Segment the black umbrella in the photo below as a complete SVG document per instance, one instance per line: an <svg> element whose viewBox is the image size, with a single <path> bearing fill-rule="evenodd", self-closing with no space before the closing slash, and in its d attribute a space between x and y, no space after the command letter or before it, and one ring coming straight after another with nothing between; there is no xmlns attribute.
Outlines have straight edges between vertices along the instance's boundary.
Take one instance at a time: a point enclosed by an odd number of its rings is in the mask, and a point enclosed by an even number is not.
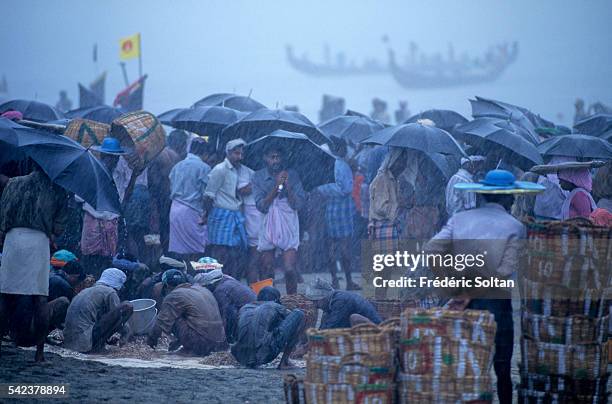
<svg viewBox="0 0 612 404"><path fill-rule="evenodd" d="M176 108L167 111L161 114L157 115L158 120L163 124L166 125L171 126L171 122L174 117L180 112L184 110L186 108Z"/></svg>
<svg viewBox="0 0 612 404"><path fill-rule="evenodd" d="M216 93L203 98L195 103L192 107L211 106L221 106L234 109L243 112L251 112L266 108L264 105L249 97L228 93Z"/></svg>
<svg viewBox="0 0 612 404"><path fill-rule="evenodd" d="M435 123L435 126L450 132L454 126L466 123L468 120L460 114L452 110L434 109L430 109L414 115L403 123L414 123L421 119L429 119Z"/></svg>
<svg viewBox="0 0 612 404"><path fill-rule="evenodd" d="M599 136L603 134L612 129L612 115L608 114L596 114L581 120L574 125L574 132L594 136Z"/></svg>
<svg viewBox="0 0 612 404"><path fill-rule="evenodd" d="M386 128L374 134L362 142L365 144L374 144L399 147L417 150L427 153L436 153L449 154L459 156L467 156L462 148L449 133L437 127L424 125L417 123L410 123Z"/></svg>
<svg viewBox="0 0 612 404"><path fill-rule="evenodd" d="M538 144L539 140L536 133L535 128L533 124L520 108L513 105L498 101L479 97L474 100L469 100L472 107L472 117L477 118L488 117L508 120L526 130L529 134L533 144Z"/></svg>
<svg viewBox="0 0 612 404"><path fill-rule="evenodd" d="M477 130L482 127L486 127L488 125L496 125L498 124L504 127L509 127L514 132L529 142L535 144L533 135L521 126L515 124L506 119L506 120L498 118L486 117L481 118L477 118L472 121L466 123L455 127L452 132L453 136L458 140L465 141L465 133L470 131Z"/></svg>
<svg viewBox="0 0 612 404"><path fill-rule="evenodd" d="M23 119L39 122L47 122L61 119L64 117L62 113L50 105L40 102L31 100L15 99L0 104L0 114L10 110L15 110L21 112L23 115Z"/></svg>
<svg viewBox="0 0 612 404"><path fill-rule="evenodd" d="M50 178L55 183L69 191L78 195L97 210L120 213L120 205L117 190L111 176L103 164L99 161L86 149L79 144L64 136L56 135L19 125L6 119L0 119L0 141L11 144L37 163Z"/></svg>
<svg viewBox="0 0 612 404"><path fill-rule="evenodd" d="M319 130L328 137L335 136L345 139L354 143L358 143L374 133L384 128L382 124L367 117L342 115L333 118L319 125Z"/></svg>
<svg viewBox="0 0 612 404"><path fill-rule="evenodd" d="M100 105L98 106L81 108L69 111L65 113L66 117L71 119L78 118L86 119L110 125L114 119L115 119L126 113L123 110L105 105Z"/></svg>
<svg viewBox="0 0 612 404"><path fill-rule="evenodd" d="M542 155L553 156L562 156L589 159L597 159L612 160L612 146L605 140L601 138L592 136L576 134L565 135L552 138L538 145L538 150Z"/></svg>
<svg viewBox="0 0 612 404"><path fill-rule="evenodd" d="M485 153L497 152L502 159L508 163L524 169L528 169L537 164L542 164L542 158L535 145L531 143L520 135L520 128L510 122L501 120L497 121L493 120L479 119L460 126L456 128L455 135L458 139L464 141Z"/></svg>
<svg viewBox="0 0 612 404"><path fill-rule="evenodd" d="M271 144L278 144L286 151L285 162L285 166L297 170L305 190L309 191L319 186L327 183L334 182L334 171L335 157L315 143L306 136L300 133L295 133L282 130L276 130L270 134L259 138L247 144L245 156L243 163L254 170L258 170L265 167L265 163L263 159L265 149Z"/></svg>
<svg viewBox="0 0 612 404"><path fill-rule="evenodd" d="M237 121L248 114L230 108L211 106L213 107L203 107L185 108L176 112L171 120L165 124L175 128L189 131L203 136L207 136L216 138L220 135L224 128Z"/></svg>
<svg viewBox="0 0 612 404"><path fill-rule="evenodd" d="M232 139L241 138L248 142L269 134L276 130L280 129L291 132L303 133L316 143L321 144L329 141L310 120L303 115L297 112L277 109L273 110L263 109L251 113L237 122L225 128L222 134L222 144Z"/></svg>

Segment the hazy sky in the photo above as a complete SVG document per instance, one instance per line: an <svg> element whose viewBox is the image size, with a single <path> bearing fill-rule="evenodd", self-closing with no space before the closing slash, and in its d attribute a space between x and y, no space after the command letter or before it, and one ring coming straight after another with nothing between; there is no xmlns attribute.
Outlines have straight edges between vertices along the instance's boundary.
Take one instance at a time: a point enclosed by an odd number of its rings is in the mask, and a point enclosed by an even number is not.
<svg viewBox="0 0 612 404"><path fill-rule="evenodd" d="M67 1L23 0L3 8L0 27L0 74L6 74L11 98L34 98L55 104L59 89L67 89L74 105L78 104L77 82L89 83L101 70L108 70L106 103L110 103L123 84L118 55L118 38L138 32L142 33L144 70L149 76L145 92L145 108L157 114L174 107L188 106L198 99L213 92L235 92L249 94L269 107L297 104L306 115L316 123L323 93L346 97L348 108L369 112L371 98L380 97L389 101L391 113L400 99L407 99L413 112L434 107L455 109L469 115L468 98L478 94L527 106L545 117L567 123L572 116L575 96L582 96L589 102L600 100L612 105L612 2L608 0L492 0L314 1L299 2L263 0L185 1ZM387 34L391 45L401 57L407 52L409 41L415 41L423 51L445 53L449 43L453 43L457 54L463 51L478 57L491 45L518 40L520 49L518 60L494 83L459 88L415 91L403 89L388 75L368 77L314 78L295 71L285 61L285 44L292 44L297 54L307 53L313 60L322 60L324 44L357 60L373 56L386 64L386 48L380 39ZM127 63L131 81L138 75L136 60ZM98 67L92 63L92 46L98 44Z"/></svg>

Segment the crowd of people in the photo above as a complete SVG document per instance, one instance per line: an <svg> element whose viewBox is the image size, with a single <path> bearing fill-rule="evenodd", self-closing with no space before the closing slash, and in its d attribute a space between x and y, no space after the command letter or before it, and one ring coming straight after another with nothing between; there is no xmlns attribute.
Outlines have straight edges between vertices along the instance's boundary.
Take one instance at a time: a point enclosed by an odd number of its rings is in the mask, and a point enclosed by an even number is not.
<svg viewBox="0 0 612 404"><path fill-rule="evenodd" d="M475 238L507 241L498 255L495 270L500 277L509 277L517 270L512 241L526 236L520 220L528 216L553 221L585 216L599 225L610 226L612 191L610 164L595 171L589 162L569 163L553 157L549 174L526 173L486 152L462 158L457 172L448 180L425 155L397 147L365 146L332 136L327 146L335 158L333 181L306 192L295 168L286 166L288 150L272 142L263 152L264 168L254 171L243 164L246 142L241 139L229 140L221 151L203 138L176 129L168 135L166 148L138 176L128 200L124 200L132 174L131 155L114 137L107 137L94 151L113 177L123 206L123 215L99 211L57 185L31 160L4 169L0 178L0 240L2 247L0 274L0 335L9 334L18 345L37 345L36 360L43 360L43 345L50 331L62 327L65 347L81 352L99 352L117 332L123 345L132 335L127 322L134 311L130 299L145 298L156 300L159 313L146 341L154 347L163 333L173 338L170 348L198 356L228 349L241 364L252 367L267 363L282 353L281 367L287 366L289 354L294 350L305 323L303 311L284 308L278 287L284 283L286 294L296 294L304 273L327 270L330 282L318 278L304 293L324 312L320 328L340 328L367 321L375 323L382 321L372 304L354 290L361 289L353 274L360 269L360 243L369 238L378 249L396 251L399 239L431 239L430 248L448 248L448 241ZM512 321L510 300L486 301L472 300L469 307L494 312L499 332L495 361L500 397L511 394ZM266 279L275 282L255 293L252 286ZM541 193L522 193L530 186Z"/></svg>

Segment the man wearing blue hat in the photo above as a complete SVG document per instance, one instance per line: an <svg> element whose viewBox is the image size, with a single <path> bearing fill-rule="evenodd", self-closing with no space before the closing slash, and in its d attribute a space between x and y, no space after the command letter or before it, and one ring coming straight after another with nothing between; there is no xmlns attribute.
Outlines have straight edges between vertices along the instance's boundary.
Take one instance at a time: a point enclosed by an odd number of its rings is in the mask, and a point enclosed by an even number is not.
<svg viewBox="0 0 612 404"><path fill-rule="evenodd" d="M451 253L457 255L464 250L473 253L475 248L481 253L486 251L485 267L481 270L500 278L510 278L517 271L521 240L526 238L526 230L524 225L509 214L515 194L543 192L544 187L534 183L517 181L511 172L504 170L491 170L480 183L457 183L455 189L468 192L473 192L481 194L485 203L484 206L459 212L453 215L439 233L426 245L425 250L429 253ZM496 292L497 299L472 299L467 309L487 310L494 314L497 325L495 340L495 349L494 366L497 377L497 390L500 403L512 403L511 359L513 350L513 324L511 300L511 292L501 290Z"/></svg>

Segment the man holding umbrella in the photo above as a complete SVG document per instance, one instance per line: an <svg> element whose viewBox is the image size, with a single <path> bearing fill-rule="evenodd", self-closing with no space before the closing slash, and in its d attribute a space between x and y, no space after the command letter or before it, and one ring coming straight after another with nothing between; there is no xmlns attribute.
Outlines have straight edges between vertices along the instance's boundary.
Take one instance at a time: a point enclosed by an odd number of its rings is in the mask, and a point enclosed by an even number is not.
<svg viewBox="0 0 612 404"><path fill-rule="evenodd" d="M0 267L0 335L4 335L9 325L9 313L13 313L17 304L21 304L23 298L31 299L33 306L33 317L26 330L16 330L16 344L29 346L36 345L35 361L44 361L43 348L49 325L49 308L47 302L49 283L50 244L53 237L61 235L66 223L68 194L65 190L54 184L38 165L34 164L33 172L25 176L12 178L4 189L0 203L0 242L3 242L3 255Z"/></svg>
<svg viewBox="0 0 612 404"><path fill-rule="evenodd" d="M264 152L265 167L255 173L252 180L255 199L257 209L265 215L263 221L258 244L258 249L262 254L263 272L260 276L264 278L273 278L274 274L273 269L274 251L277 247L283 251L283 262L286 280L287 294L297 294L297 282L298 278L296 270L297 252L300 240L298 211L305 203L305 193L299 176L295 170L286 168L284 163L286 152L278 143L270 143Z"/></svg>

